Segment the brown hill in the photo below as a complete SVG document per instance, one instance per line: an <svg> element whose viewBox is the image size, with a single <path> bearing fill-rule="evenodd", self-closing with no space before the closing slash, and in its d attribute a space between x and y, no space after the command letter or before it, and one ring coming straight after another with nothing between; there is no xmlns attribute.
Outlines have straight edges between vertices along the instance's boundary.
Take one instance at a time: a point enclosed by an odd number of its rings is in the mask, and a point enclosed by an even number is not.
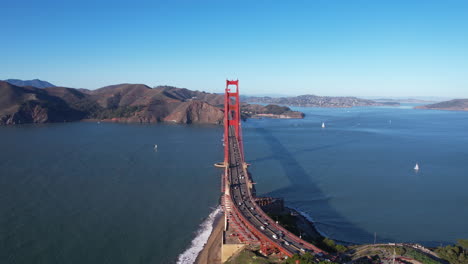
<svg viewBox="0 0 468 264"><path fill-rule="evenodd" d="M137 101L143 97L147 92L151 92L151 88L145 85L141 84L118 84L104 87L93 91L89 91L89 94L93 100L97 102L101 106L105 108L114 108L124 106L128 106L132 105ZM137 105L145 103L136 103Z"/></svg>
<svg viewBox="0 0 468 264"><path fill-rule="evenodd" d="M451 110L468 111L468 99L455 99L453 100L447 101L421 106L414 107L420 109L424 109L445 110Z"/></svg>
<svg viewBox="0 0 468 264"><path fill-rule="evenodd" d="M177 106L177 108L170 114L164 118L164 121L180 123L214 123L221 124L223 119L224 114L220 109L202 101L192 101L188 102L185 102Z"/></svg>
<svg viewBox="0 0 468 264"><path fill-rule="evenodd" d="M0 124L36 123L53 122L74 121L86 118L125 122L162 122L193 123L205 123L220 124L223 119L223 113L221 109L206 102L205 100L216 102L221 96L172 87L164 86L152 89L146 85L138 84L121 84L104 87L93 91L82 89L76 89L61 87L52 87L44 89L39 89L32 87L23 87L15 86L5 82L0 82ZM200 101L197 97L204 98Z"/></svg>
<svg viewBox="0 0 468 264"><path fill-rule="evenodd" d="M184 88L178 88L170 86L159 86L154 89L159 91L166 96L176 99L184 101L188 101L192 100L203 101L215 106L220 106L224 104L224 95L220 94L216 94L196 91L194 91Z"/></svg>
<svg viewBox="0 0 468 264"><path fill-rule="evenodd" d="M106 121L151 123L160 122L191 123L200 123L219 124L223 122L223 111L224 95L203 92L169 86L160 86L152 88L142 84L120 84L108 86L95 90L77 89L62 87L52 87L41 89L30 87L20 87L4 82L0 82L0 124L36 123L74 121L84 119L94 119ZM264 106L243 104L242 109L243 118L256 117L291 118L303 118L303 113L292 111L288 108L272 105Z"/></svg>
<svg viewBox="0 0 468 264"><path fill-rule="evenodd" d="M222 122L223 118L223 114L221 110L204 100L198 100L197 96L202 94L201 98L207 98L211 101L219 95L213 96L209 96L204 93L181 88L166 86L160 86L152 89L146 85L138 84L119 84L105 87L89 92L90 97L106 110L95 116L100 119L127 122L159 122L196 123L207 123L218 124Z"/></svg>
<svg viewBox="0 0 468 264"><path fill-rule="evenodd" d="M61 98L48 93L47 90L31 87L22 87L13 85L4 81L0 81L0 124L38 123L53 122L75 121L83 118L86 114L83 112L73 108L64 100Z"/></svg>

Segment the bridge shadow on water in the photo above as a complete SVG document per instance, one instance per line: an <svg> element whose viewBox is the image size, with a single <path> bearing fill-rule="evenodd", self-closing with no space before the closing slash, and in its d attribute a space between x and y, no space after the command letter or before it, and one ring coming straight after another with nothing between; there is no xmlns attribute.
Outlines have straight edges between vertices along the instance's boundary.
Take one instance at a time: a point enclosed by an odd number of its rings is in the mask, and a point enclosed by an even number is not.
<svg viewBox="0 0 468 264"><path fill-rule="evenodd" d="M312 179L314 175L309 175L300 162L295 159L293 154L304 152L318 151L340 145L352 143L349 141L342 141L336 144L332 144L305 149L292 153L267 129L261 127L251 128L264 139L274 154L267 157L248 161L254 164L259 161L274 160L281 166L290 182L289 186L282 188L263 194L263 196L280 197L285 199L285 205L293 208L307 214L313 219L318 230L329 236L334 240L349 243L373 243L374 239L374 235L359 227L354 224L348 219L337 211L330 203L329 195L323 192ZM394 242L390 240L382 237L378 237L378 242ZM340 235L339 232L346 232L346 236ZM345 239L344 237L351 237L351 239ZM322 221L319 219L327 219ZM253 175L254 180L256 175Z"/></svg>

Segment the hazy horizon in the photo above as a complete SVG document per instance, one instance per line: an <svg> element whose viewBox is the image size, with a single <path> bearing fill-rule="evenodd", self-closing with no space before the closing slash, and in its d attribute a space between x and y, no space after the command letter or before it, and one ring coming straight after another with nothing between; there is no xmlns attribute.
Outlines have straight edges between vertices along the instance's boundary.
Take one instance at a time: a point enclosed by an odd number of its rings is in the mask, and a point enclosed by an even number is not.
<svg viewBox="0 0 468 264"><path fill-rule="evenodd" d="M291 94L283 93L285 94L267 93L247 93L243 96L260 97L292 97L304 95L312 95L328 97L356 97L366 99L388 99L399 100L407 99L432 100L436 100L443 101L441 100L461 99L465 98L458 98L445 96L417 95L400 96L396 95L392 96L376 95L365 96L357 95L330 95L318 94L311 92L313 93L297 94ZM114 85L127 84L140 84L145 85L151 88L155 88L159 86L170 86L178 88L184 88L192 90L196 90L197 89L192 89L189 87L179 87L169 84L151 85L140 83L125 83L111 84L93 89L82 87L67 87L47 80L43 80L38 78L28 79L7 78L3 81L10 79L25 81L39 80L40 81L46 81L58 87L62 87L78 89L83 89L94 90ZM214 93L223 94L222 92L209 92ZM205 91L203 90L197 90L198 91Z"/></svg>

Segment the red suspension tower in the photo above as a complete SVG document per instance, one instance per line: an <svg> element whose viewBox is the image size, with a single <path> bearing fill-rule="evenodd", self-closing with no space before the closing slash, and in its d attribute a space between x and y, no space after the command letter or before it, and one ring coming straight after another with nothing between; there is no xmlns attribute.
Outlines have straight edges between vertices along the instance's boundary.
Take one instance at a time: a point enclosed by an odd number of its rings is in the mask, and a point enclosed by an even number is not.
<svg viewBox="0 0 468 264"><path fill-rule="evenodd" d="M225 95L224 110L224 163L228 165L229 159L229 127L233 126L235 131L235 135L239 143L240 151L242 155L242 161L244 161L243 150L242 134L240 126L241 126L241 114L240 110L239 87L239 80L227 80L226 83ZM235 86L235 91L231 90L230 86Z"/></svg>

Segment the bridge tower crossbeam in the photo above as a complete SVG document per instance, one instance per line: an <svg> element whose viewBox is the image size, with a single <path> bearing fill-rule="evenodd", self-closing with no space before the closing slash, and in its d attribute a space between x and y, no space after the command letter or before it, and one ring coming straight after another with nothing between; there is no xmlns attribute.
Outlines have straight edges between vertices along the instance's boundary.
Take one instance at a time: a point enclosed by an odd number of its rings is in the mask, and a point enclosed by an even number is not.
<svg viewBox="0 0 468 264"><path fill-rule="evenodd" d="M241 111L239 93L239 80L227 80L226 83L225 95L224 106L224 163L227 164L229 163L229 127L232 126L234 127L235 133L236 138L239 143L240 151L242 155L242 163L244 160L243 153L243 149L241 123ZM235 85L235 91L230 88Z"/></svg>

